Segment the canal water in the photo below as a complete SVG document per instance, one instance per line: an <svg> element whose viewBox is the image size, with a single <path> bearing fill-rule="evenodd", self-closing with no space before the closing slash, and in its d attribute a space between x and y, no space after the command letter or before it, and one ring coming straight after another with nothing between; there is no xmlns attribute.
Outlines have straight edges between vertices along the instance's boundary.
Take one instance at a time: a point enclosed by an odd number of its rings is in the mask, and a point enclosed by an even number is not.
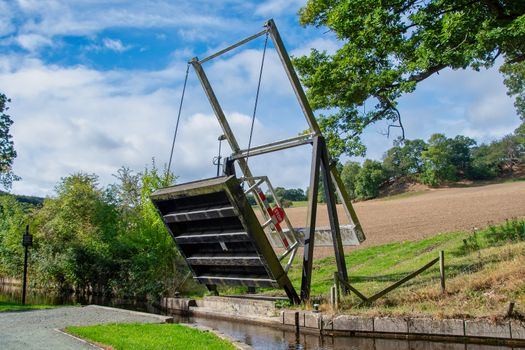
<svg viewBox="0 0 525 350"><path fill-rule="evenodd" d="M293 332L278 330L273 328L236 322L211 319L175 316L175 321L181 323L192 323L212 328L250 345L257 350L496 350L525 349L520 347L512 347L457 343L435 342L427 341L353 337L338 337L300 334ZM162 313L152 305L142 302L129 300L101 298L82 298L62 297L37 293L29 293L27 297L28 303L67 304L97 304L153 313ZM0 301L19 301L21 297L20 287L6 286L0 285Z"/></svg>

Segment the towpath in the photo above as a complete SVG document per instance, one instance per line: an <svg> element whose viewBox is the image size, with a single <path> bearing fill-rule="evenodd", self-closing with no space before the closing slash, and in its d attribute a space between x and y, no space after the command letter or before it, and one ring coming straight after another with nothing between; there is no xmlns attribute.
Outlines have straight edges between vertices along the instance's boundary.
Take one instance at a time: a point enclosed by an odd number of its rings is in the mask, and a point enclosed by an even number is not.
<svg viewBox="0 0 525 350"><path fill-rule="evenodd" d="M134 312L91 305L84 307L66 307L53 309L29 311L0 313L0 350L21 350L46 349L61 350L86 349L93 350L95 347L60 332L56 329L63 329L68 326L79 326L112 323L159 323L164 322L169 318L162 316Z"/></svg>

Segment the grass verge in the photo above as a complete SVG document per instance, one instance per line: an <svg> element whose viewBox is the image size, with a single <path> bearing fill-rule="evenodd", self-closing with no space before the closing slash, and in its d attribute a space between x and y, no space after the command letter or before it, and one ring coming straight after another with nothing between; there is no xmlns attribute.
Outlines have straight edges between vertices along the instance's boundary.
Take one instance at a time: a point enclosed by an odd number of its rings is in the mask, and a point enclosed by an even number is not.
<svg viewBox="0 0 525 350"><path fill-rule="evenodd" d="M438 256L440 249L445 251L445 271L447 279L446 294L441 292L439 281L439 266L436 265L369 306L360 306L360 299L353 295L343 298L342 304L343 308L354 314L381 315L406 315L448 317L488 317L497 318L504 317L509 301L515 301L518 306L517 311L523 313L525 302L525 220L509 220L503 224L469 232L461 232L442 234L421 241L397 243L357 250L347 255L346 260L352 285L367 296L373 295ZM314 274L312 286L312 294L325 299L332 282L335 262L333 258L327 258L314 262ZM296 270L292 278L296 285L300 278Z"/></svg>
<svg viewBox="0 0 525 350"><path fill-rule="evenodd" d="M53 308L58 307L53 305L39 304L29 304L23 305L19 303L0 301L0 312L4 312L23 311L27 310L46 309Z"/></svg>
<svg viewBox="0 0 525 350"><path fill-rule="evenodd" d="M308 201L293 201L292 203L292 207L307 207L308 205Z"/></svg>
<svg viewBox="0 0 525 350"><path fill-rule="evenodd" d="M107 349L122 350L141 350L192 349L215 350L228 350L237 349L232 344L225 340L221 339L213 333L202 331L186 326L178 324L111 324L107 325L103 325L76 327L67 327L66 331L79 337L96 343L98 345Z"/></svg>

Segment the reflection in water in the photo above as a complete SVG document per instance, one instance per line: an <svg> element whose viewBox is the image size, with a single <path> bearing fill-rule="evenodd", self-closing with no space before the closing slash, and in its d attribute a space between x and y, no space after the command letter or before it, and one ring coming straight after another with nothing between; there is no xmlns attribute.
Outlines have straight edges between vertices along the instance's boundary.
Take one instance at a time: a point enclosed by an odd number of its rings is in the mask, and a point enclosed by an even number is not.
<svg viewBox="0 0 525 350"><path fill-rule="evenodd" d="M400 350L496 350L525 349L508 347L457 343L447 343L423 341L366 338L352 337L340 337L322 336L301 334L297 335L293 332L284 331L256 325L220 320L200 318L190 318L178 316L174 316L177 323L194 323L215 329L250 345L258 350ZM161 313L155 307L144 302L123 299L99 298L92 297L86 298L70 296L58 296L49 294L32 292L28 294L28 303L65 304L97 304L153 313ZM13 302L21 300L21 287L0 285L0 301L9 301Z"/></svg>
<svg viewBox="0 0 525 350"><path fill-rule="evenodd" d="M480 345L474 344L452 343L435 342L425 341L371 338L349 337L336 337L300 334L298 338L294 332L290 332L278 330L271 328L240 323L218 320L198 318L192 318L188 321L213 328L253 346L256 350L361 350L496 350L525 349L500 346Z"/></svg>
<svg viewBox="0 0 525 350"><path fill-rule="evenodd" d="M132 299L126 299L112 298L101 296L85 296L70 294L63 295L51 293L38 292L29 290L26 299L28 304L68 305L73 305L77 304L86 305L93 304L116 307L132 310L154 313L160 313L158 309L146 302ZM11 302L20 302L22 294L21 287L13 285L0 285L0 301Z"/></svg>

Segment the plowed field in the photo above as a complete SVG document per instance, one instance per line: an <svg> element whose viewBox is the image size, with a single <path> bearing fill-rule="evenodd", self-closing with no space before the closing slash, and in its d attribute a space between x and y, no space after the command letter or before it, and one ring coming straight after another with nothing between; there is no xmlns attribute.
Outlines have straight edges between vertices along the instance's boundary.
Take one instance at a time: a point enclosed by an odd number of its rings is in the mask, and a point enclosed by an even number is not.
<svg viewBox="0 0 525 350"><path fill-rule="evenodd" d="M525 181L514 182L473 187L436 189L405 198L393 199L380 199L356 203L354 206L363 227L367 239L362 246L368 246L408 240L417 240L435 235L440 233L484 227L492 223L499 223L508 218L525 217ZM305 226L307 207L288 208L286 212L294 226ZM325 205L320 205L318 209L317 226L328 226L328 219ZM317 257L333 253L332 249L324 248L318 248L316 253ZM342 223L347 223L343 208L339 206L338 211Z"/></svg>

